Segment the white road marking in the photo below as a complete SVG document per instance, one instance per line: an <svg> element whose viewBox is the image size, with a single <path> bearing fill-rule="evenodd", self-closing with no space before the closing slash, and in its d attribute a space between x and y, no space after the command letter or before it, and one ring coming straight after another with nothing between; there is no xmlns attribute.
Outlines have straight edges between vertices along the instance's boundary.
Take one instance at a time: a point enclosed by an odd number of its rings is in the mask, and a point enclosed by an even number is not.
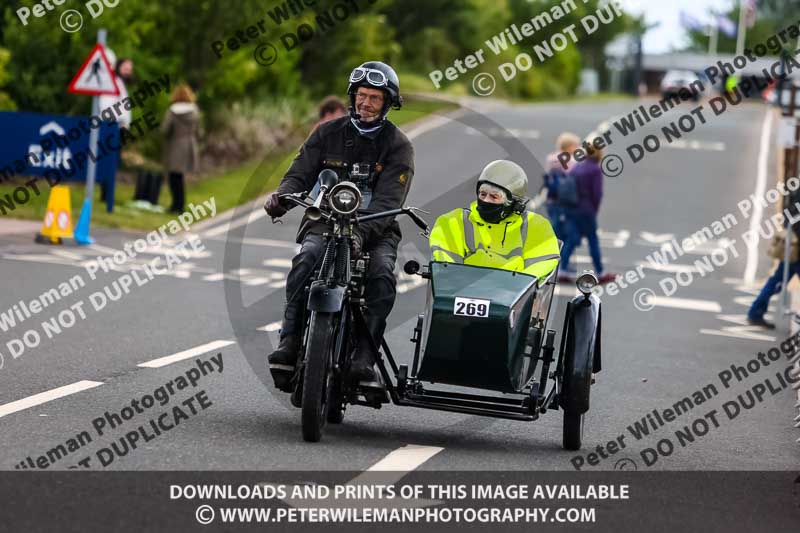
<svg viewBox="0 0 800 533"><path fill-rule="evenodd" d="M538 130L528 129L502 128L493 127L482 131L472 127L468 126L464 128L467 134L475 136L486 136L491 138L495 137L506 138L519 138L538 139L542 136Z"/></svg>
<svg viewBox="0 0 800 533"><path fill-rule="evenodd" d="M756 198L762 198L766 190L768 171L768 160L773 120L773 110L770 108L767 112L762 126L761 143L758 164L756 189L754 194ZM758 242L748 242L747 245L748 256L744 275L743 277L747 283L752 283L755 279L758 262ZM763 208L757 200L754 204L750 220L749 230L754 236L761 224L763 213Z"/></svg>
<svg viewBox="0 0 800 533"><path fill-rule="evenodd" d="M171 355L159 358L139 364L136 366L147 368L158 368L209 352L215 350L234 344L234 341L218 340L205 344Z"/></svg>
<svg viewBox="0 0 800 533"><path fill-rule="evenodd" d="M266 212L263 208L259 207L253 209L253 211L229 222L223 223L210 229L206 230L203 234L204 237L215 237L227 233L233 229L256 221L267 216Z"/></svg>
<svg viewBox="0 0 800 533"><path fill-rule="evenodd" d="M456 113L451 115L439 116L426 121L406 132L406 136L411 140L423 134L438 128L454 120Z"/></svg>
<svg viewBox="0 0 800 533"><path fill-rule="evenodd" d="M286 259L274 258L272 259L268 259L262 262L264 266L272 267L291 268L292 266L292 259Z"/></svg>
<svg viewBox="0 0 800 533"><path fill-rule="evenodd" d="M726 151L726 144L722 142L710 142L694 140L688 141L689 140L680 139L664 145L665 148L698 150L713 151Z"/></svg>
<svg viewBox="0 0 800 533"><path fill-rule="evenodd" d="M671 233L663 234L659 234L647 232L640 232L639 237L649 243L657 245L663 244L671 241L675 236L675 235Z"/></svg>
<svg viewBox="0 0 800 533"><path fill-rule="evenodd" d="M738 296L733 299L734 303L741 305L745 307L750 308L752 305L754 298L750 296ZM768 308L769 312L774 312L776 308L774 304L770 304Z"/></svg>
<svg viewBox="0 0 800 533"><path fill-rule="evenodd" d="M755 326L742 326L740 327L726 327L721 330L701 329L699 333L707 335L730 337L740 339L772 342L776 341L776 338L768 335L754 333L753 331L763 331L762 328Z"/></svg>
<svg viewBox="0 0 800 533"><path fill-rule="evenodd" d="M699 269L691 265L675 264L667 264L663 265L655 262L641 261L637 264L644 268L660 272L673 273L699 273Z"/></svg>
<svg viewBox="0 0 800 533"><path fill-rule="evenodd" d="M65 265L83 269L84 267L73 260L68 259L49 254L3 254L2 258L10 260L23 261L39 263Z"/></svg>
<svg viewBox="0 0 800 533"><path fill-rule="evenodd" d="M419 287L424 286L427 282L426 280L418 277L414 276L414 278L404 282L398 284L396 291L399 294L403 294Z"/></svg>
<svg viewBox="0 0 800 533"><path fill-rule="evenodd" d="M43 404L51 401L60 398L103 385L102 382L84 380L37 394L15 401L6 404L0 405L0 418L13 413Z"/></svg>
<svg viewBox="0 0 800 533"><path fill-rule="evenodd" d="M256 277L251 279L242 280L242 284L249 286L257 286L267 284L273 280L269 277Z"/></svg>
<svg viewBox="0 0 800 533"><path fill-rule="evenodd" d="M631 234L628 230L621 230L617 232L607 231L602 229L598 229L597 234L602 246L607 247L621 248L625 247Z"/></svg>
<svg viewBox="0 0 800 533"><path fill-rule="evenodd" d="M348 482L346 486L351 487L357 492L359 486L367 486L382 485L391 486L396 484L410 472L417 468L444 449L439 447L412 445L407 445L392 452L369 468ZM313 503L309 499L291 497L296 487L301 490L306 487L298 485L289 485L287 489L287 497L282 500L292 507L305 507L314 506L334 508L344 506L356 509L376 506L374 499L360 498L349 498L344 502L333 497L313 499ZM381 508L411 508L438 505L444 502L431 500L394 498L383 501ZM304 485L315 485L313 482Z"/></svg>
<svg viewBox="0 0 800 533"><path fill-rule="evenodd" d="M272 332L279 331L281 327L281 321L277 321L258 328L257 327L257 331L270 332Z"/></svg>
<svg viewBox="0 0 800 533"><path fill-rule="evenodd" d="M414 470L437 454L445 449L440 447L424 446L409 444L392 452L366 470L366 472L381 471L408 472ZM358 480L361 475L352 481Z"/></svg>
<svg viewBox="0 0 800 533"><path fill-rule="evenodd" d="M213 240L216 240L228 242L232 242L249 245L271 247L283 248L295 250L298 248L298 244L294 242L276 240L259 238L241 238L209 237Z"/></svg>
<svg viewBox="0 0 800 533"><path fill-rule="evenodd" d="M704 300L650 296L647 299L649 303L655 306L672 308L717 313L719 313L723 310L718 302Z"/></svg>

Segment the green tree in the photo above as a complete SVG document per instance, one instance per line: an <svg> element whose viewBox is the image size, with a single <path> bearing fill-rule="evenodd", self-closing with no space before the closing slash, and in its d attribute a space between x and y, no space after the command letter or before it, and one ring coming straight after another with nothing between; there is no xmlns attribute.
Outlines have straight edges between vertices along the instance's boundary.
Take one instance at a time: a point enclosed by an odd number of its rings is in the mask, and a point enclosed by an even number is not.
<svg viewBox="0 0 800 533"><path fill-rule="evenodd" d="M7 64L9 63L11 55L8 49L0 48L0 110L15 110L16 106L14 102L11 98L8 93L1 89L8 83L9 77L6 71Z"/></svg>

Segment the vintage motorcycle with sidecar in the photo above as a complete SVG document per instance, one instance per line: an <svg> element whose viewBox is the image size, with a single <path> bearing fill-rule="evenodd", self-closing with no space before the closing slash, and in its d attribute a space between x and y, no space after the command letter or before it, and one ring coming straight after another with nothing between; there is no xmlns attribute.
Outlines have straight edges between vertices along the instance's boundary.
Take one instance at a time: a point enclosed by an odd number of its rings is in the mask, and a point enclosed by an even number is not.
<svg viewBox="0 0 800 533"><path fill-rule="evenodd" d="M556 331L547 327L557 279L557 269L544 280L523 273L451 263L434 262L422 267L416 260L405 263L405 272L428 280L426 311L418 316L412 339L413 357L410 365L398 365L385 339L374 339L366 335L378 357L376 363L382 383L355 382L347 377L358 328L367 331L363 316L365 276L370 257L351 258L352 231L360 222L407 214L427 237L428 225L411 206L381 213L359 214L361 195L357 186L350 181L339 181L334 172L324 170L319 177L319 191L314 201L305 193L281 195L281 201L305 208L306 217L329 224L322 260L306 284L303 344L291 379L283 390L291 393L292 404L301 409L303 439L313 442L320 441L325 423L342 423L347 405L362 405L379 409L384 403L531 422L549 410L563 409L563 447L569 450L580 449L594 373L601 371L601 301L592 291L598 279L589 271L577 278L578 294L567 303L558 351L555 346Z"/></svg>

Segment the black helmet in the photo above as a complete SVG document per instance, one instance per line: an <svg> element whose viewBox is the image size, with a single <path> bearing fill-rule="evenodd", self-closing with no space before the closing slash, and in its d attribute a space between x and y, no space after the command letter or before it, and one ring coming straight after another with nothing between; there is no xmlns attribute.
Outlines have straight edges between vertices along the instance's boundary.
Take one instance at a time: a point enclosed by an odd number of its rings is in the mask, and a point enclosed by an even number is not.
<svg viewBox="0 0 800 533"><path fill-rule="evenodd" d="M391 107L399 110L402 106L403 100L400 94L399 79L393 68L385 63L376 61L370 61L362 64L351 72L349 79L348 91L351 107L351 115L355 115L355 95L359 87L365 87L383 90L387 97L381 115L381 123Z"/></svg>

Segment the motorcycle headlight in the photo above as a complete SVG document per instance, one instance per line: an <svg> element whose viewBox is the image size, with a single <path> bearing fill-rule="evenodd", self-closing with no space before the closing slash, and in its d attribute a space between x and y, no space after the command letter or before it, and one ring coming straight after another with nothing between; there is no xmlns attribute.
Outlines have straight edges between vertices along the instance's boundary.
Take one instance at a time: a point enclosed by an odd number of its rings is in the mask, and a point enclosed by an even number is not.
<svg viewBox="0 0 800 533"><path fill-rule="evenodd" d="M341 215L349 215L357 211L361 204L361 194L358 188L354 185L350 183L342 182L333 187L329 196L329 201L331 209L335 212Z"/></svg>
<svg viewBox="0 0 800 533"><path fill-rule="evenodd" d="M582 275L577 278L576 283L577 287L582 294L588 295L598 284L598 280L596 276L590 271L585 271Z"/></svg>

